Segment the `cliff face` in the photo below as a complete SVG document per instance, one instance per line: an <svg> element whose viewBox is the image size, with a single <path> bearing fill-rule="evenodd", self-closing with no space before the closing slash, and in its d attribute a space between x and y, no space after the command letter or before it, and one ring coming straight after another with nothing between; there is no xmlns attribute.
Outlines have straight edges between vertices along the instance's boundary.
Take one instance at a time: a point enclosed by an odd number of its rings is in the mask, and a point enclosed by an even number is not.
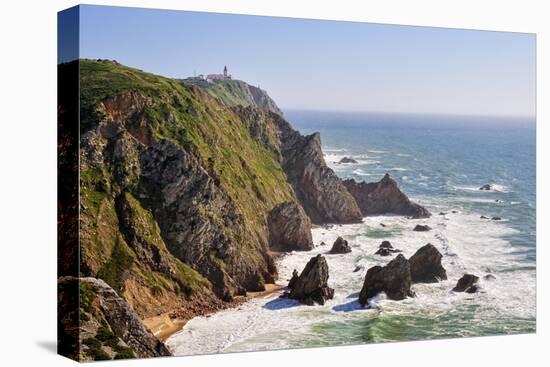
<svg viewBox="0 0 550 367"><path fill-rule="evenodd" d="M237 112L245 122L253 136L265 146L278 154L280 162L295 193L298 200L314 224L332 223L353 223L362 221L362 214L355 200L334 172L325 163L321 147L320 134L316 133L305 137L292 128L290 124L280 115L273 113L250 108L237 108Z"/></svg>

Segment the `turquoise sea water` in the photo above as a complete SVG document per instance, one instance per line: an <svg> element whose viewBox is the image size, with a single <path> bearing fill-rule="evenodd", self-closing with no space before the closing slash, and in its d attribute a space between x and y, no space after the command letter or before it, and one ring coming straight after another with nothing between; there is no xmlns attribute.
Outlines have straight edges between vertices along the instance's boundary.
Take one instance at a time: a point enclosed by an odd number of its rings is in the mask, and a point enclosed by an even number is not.
<svg viewBox="0 0 550 367"><path fill-rule="evenodd" d="M273 295L248 302L236 310L227 310L207 318L199 317L190 321L183 330L168 340L169 347L177 354L192 354L336 345L534 332L536 327L535 124L530 119L423 116L285 111L286 118L305 135L320 130L326 163L342 178L351 177L360 181L379 181L387 171L397 181L404 192L430 210L434 216L425 220L414 220L393 216L367 217L365 223L312 229L316 249L309 252L292 253L279 260L280 284L285 284L294 268L301 270L310 257L330 249L319 245L323 241L330 244L341 234L351 243L353 252L345 255L326 255L330 272L329 285L335 289L335 298L323 306L308 307ZM408 257L429 241L442 252L449 279L436 284L419 284L414 286L417 297L398 302L388 300L382 295L375 299L375 309L362 309L356 300L366 271L372 265L383 265L390 260L373 255L379 244L385 238ZM460 277L467 272L483 277L491 273L496 279L480 280L481 290L478 294L456 294L450 291ZM431 232L414 232L411 228L420 223L433 227ZM344 156L353 157L358 164L336 164ZM479 187L487 183L492 185L492 191L479 191ZM499 221L481 219L481 215L503 218ZM352 272L359 265L363 271Z"/></svg>

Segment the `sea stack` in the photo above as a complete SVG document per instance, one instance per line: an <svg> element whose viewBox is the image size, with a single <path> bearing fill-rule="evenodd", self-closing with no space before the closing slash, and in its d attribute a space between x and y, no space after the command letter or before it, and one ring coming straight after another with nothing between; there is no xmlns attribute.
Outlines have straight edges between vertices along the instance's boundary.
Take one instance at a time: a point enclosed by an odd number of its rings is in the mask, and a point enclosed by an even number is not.
<svg viewBox="0 0 550 367"><path fill-rule="evenodd" d="M348 179L343 181L345 186L356 200L364 216L386 214L390 213L407 216L414 218L427 218L431 216L430 212L422 206L411 201L400 189L396 181L391 178L387 172L379 182L370 183L362 182L357 182L353 179Z"/></svg>
<svg viewBox="0 0 550 367"><path fill-rule="evenodd" d="M389 299L396 300L402 300L408 297L414 297L414 293L411 289L412 282L411 277L410 262L400 253L396 258L391 261L384 267L378 266L371 267L367 272L364 283L359 295L359 301L362 306L366 305L368 300L381 292L385 293Z"/></svg>
<svg viewBox="0 0 550 367"><path fill-rule="evenodd" d="M324 305L326 300L334 298L334 289L328 287L329 272L328 265L325 258L320 254L311 258L297 279L293 280L292 288L289 295L289 298L295 299L306 305L313 305L316 303L320 305Z"/></svg>

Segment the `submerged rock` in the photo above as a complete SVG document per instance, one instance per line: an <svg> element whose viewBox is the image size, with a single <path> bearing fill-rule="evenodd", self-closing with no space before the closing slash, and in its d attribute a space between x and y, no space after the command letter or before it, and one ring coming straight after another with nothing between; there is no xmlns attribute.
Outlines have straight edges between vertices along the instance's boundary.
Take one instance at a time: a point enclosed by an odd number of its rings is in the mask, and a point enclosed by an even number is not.
<svg viewBox="0 0 550 367"><path fill-rule="evenodd" d="M304 269L292 285L291 291L289 295L289 298L295 299L307 305L312 305L316 303L323 305L326 300L334 298L334 289L328 287L329 272L328 265L325 258L319 254L309 260Z"/></svg>
<svg viewBox="0 0 550 367"><path fill-rule="evenodd" d="M360 271L364 269L364 266L360 265L356 266L354 270L353 271L353 272L357 272Z"/></svg>
<svg viewBox="0 0 550 367"><path fill-rule="evenodd" d="M364 283L359 295L359 301L361 305L367 304L367 300L375 296L381 292L385 292L388 298L394 300L401 300L410 297L414 297L414 293L411 289L412 282L411 278L410 263L401 253L396 258L391 261L384 267L378 266L371 267L367 272Z"/></svg>
<svg viewBox="0 0 550 367"><path fill-rule="evenodd" d="M399 188L397 183L387 173L379 182L369 183L361 182L357 182L353 179L348 179L343 181L345 186L356 200L363 215L365 216L391 213L408 216L415 218L426 218L431 215L427 209L420 205L412 202Z"/></svg>
<svg viewBox="0 0 550 367"><path fill-rule="evenodd" d="M490 184L486 184L482 186L478 189L481 190L488 191L492 189L491 185Z"/></svg>
<svg viewBox="0 0 550 367"><path fill-rule="evenodd" d="M483 279L486 280L495 280L496 278L497 277L492 274L488 274L484 276Z"/></svg>
<svg viewBox="0 0 550 367"><path fill-rule="evenodd" d="M269 242L271 249L278 251L307 251L314 248L311 232L311 221L301 206L294 202L284 202L274 207L270 212L268 216Z"/></svg>
<svg viewBox="0 0 550 367"><path fill-rule="evenodd" d="M426 231L432 230L430 229L432 228L427 225L421 225L419 224L414 227L413 231L417 231L421 232Z"/></svg>
<svg viewBox="0 0 550 367"><path fill-rule="evenodd" d="M411 278L413 283L433 283L447 279L446 271L441 264L442 254L433 245L428 243L416 251L414 255L410 257L409 262L410 262Z"/></svg>
<svg viewBox="0 0 550 367"><path fill-rule="evenodd" d="M352 251L350 245L349 247L348 241L344 240L342 237L338 237L334 243L330 251L329 250L329 254L342 254L349 253Z"/></svg>
<svg viewBox="0 0 550 367"><path fill-rule="evenodd" d="M490 219L496 221L502 220L502 218L497 216L494 216Z"/></svg>
<svg viewBox="0 0 550 367"><path fill-rule="evenodd" d="M345 156L347 157L344 157L339 161L336 163L343 164L350 163L354 163L354 164L358 163L355 159Z"/></svg>
<svg viewBox="0 0 550 367"><path fill-rule="evenodd" d="M480 278L475 275L471 274L464 274L458 281L456 285L452 290L455 292L460 292L473 293L477 292L478 288L477 284Z"/></svg>

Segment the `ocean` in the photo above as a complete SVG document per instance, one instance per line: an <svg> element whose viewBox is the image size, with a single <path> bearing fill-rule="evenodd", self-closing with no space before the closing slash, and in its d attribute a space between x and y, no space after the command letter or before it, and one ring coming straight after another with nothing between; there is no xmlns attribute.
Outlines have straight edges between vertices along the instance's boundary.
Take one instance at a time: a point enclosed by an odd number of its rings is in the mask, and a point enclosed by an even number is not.
<svg viewBox="0 0 550 367"><path fill-rule="evenodd" d="M190 320L183 329L167 339L167 345L177 355L297 348L524 333L536 331L536 138L534 118L512 118L297 111L285 111L286 118L304 135L319 130L326 162L339 177L371 182L380 180L387 171L411 199L427 207L432 214L432 218L413 220L391 215L364 218L364 223L316 228L312 230L315 247L311 252L291 252L278 260L279 283L285 285L294 269L301 271L309 259L319 253L325 254L329 267L329 286L335 289L335 297L323 306L304 306L293 300L278 298L278 294L252 299L238 308ZM416 284L412 287L417 296L403 301L387 300L383 294L374 299L374 308L362 309L357 300L367 269L375 265L385 265L391 258L373 255L382 240L388 240L408 258L421 246L431 242L443 255L442 265L447 269L448 280L433 284ZM458 280L465 272L480 276L480 292L473 294L450 292ZM352 253L341 255L326 255L338 235L350 241ZM433 229L428 232L411 231L416 224L427 224ZM336 164L344 156L355 158L357 164ZM490 183L492 191L480 191L479 186ZM499 221L479 217L501 217Z"/></svg>

